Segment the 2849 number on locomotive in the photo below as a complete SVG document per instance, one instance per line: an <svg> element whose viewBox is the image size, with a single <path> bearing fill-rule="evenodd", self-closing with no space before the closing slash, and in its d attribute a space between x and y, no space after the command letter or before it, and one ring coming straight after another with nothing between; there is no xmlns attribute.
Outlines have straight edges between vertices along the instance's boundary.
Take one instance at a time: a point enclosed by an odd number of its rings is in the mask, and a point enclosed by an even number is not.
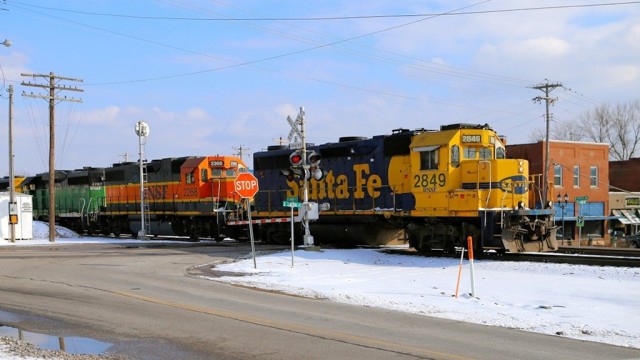
<svg viewBox="0 0 640 360"><path fill-rule="evenodd" d="M437 187L443 187L446 183L446 176L443 172L438 174L418 174L414 176L414 188L422 188L424 192L435 192Z"/></svg>

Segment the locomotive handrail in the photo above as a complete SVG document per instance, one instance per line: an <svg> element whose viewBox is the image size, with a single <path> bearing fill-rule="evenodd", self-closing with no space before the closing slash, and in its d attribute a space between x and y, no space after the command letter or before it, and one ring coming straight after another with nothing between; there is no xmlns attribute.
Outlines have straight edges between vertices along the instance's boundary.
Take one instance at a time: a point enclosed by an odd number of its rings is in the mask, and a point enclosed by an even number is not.
<svg viewBox="0 0 640 360"><path fill-rule="evenodd" d="M84 217L84 213L86 202L84 198L79 199L82 200L82 205L80 209L80 216L81 222L83 221Z"/></svg>
<svg viewBox="0 0 640 360"><path fill-rule="evenodd" d="M487 160L479 160L477 163L477 183L476 187L479 195L481 190L480 187L480 164L483 163L487 163L489 166L489 172L488 170L489 178L489 182L488 180L489 187L487 197L485 202L484 211L484 220L482 223L482 230L484 233L484 228L486 225L487 209L489 202L492 190L492 181L491 162Z"/></svg>

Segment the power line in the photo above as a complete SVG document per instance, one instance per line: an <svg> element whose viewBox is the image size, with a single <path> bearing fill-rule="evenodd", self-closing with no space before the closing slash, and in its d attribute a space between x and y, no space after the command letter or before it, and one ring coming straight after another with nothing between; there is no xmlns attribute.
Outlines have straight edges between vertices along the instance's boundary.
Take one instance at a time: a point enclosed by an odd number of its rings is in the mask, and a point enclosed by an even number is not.
<svg viewBox="0 0 640 360"><path fill-rule="evenodd" d="M476 11L459 11L436 13L393 14L338 16L312 17L273 17L251 18L212 18L178 17L150 16L105 13L101 13L57 8L28 4L17 1L11 2L27 6L47 10L70 13L85 15L107 17L127 18L144 20L199 21L307 21L351 20L366 19L376 19L399 18L422 17L477 15L514 12L554 10L582 8L635 5L640 3L640 1L634 1L610 3L582 4L519 8Z"/></svg>

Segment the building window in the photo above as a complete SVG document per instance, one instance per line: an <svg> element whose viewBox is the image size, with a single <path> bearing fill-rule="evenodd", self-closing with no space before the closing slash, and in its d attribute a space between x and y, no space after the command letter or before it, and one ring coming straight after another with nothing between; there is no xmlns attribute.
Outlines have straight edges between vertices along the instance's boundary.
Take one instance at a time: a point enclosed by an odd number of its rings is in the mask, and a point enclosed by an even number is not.
<svg viewBox="0 0 640 360"><path fill-rule="evenodd" d="M562 166L560 165L554 165L554 186L562 186Z"/></svg>
<svg viewBox="0 0 640 360"><path fill-rule="evenodd" d="M597 187L598 185L598 167L596 166L592 166L590 169L590 186L593 187Z"/></svg>
<svg viewBox="0 0 640 360"><path fill-rule="evenodd" d="M426 151L420 151L420 170L438 170L438 148Z"/></svg>
<svg viewBox="0 0 640 360"><path fill-rule="evenodd" d="M580 166L577 165L573 167L573 186L575 187L579 187L580 185Z"/></svg>

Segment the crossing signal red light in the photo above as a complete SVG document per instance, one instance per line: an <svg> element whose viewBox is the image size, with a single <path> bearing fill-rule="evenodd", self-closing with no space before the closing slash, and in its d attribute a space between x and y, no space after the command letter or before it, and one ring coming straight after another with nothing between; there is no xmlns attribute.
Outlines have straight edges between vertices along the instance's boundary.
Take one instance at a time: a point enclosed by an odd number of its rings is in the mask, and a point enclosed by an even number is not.
<svg viewBox="0 0 640 360"><path fill-rule="evenodd" d="M290 163L294 166L298 166L302 165L303 161L303 157L301 152L300 150L296 150L290 155L289 160L290 158Z"/></svg>
<svg viewBox="0 0 640 360"><path fill-rule="evenodd" d="M307 158L307 163L311 166L318 166L322 158L320 154L315 152L316 151L310 151Z"/></svg>

